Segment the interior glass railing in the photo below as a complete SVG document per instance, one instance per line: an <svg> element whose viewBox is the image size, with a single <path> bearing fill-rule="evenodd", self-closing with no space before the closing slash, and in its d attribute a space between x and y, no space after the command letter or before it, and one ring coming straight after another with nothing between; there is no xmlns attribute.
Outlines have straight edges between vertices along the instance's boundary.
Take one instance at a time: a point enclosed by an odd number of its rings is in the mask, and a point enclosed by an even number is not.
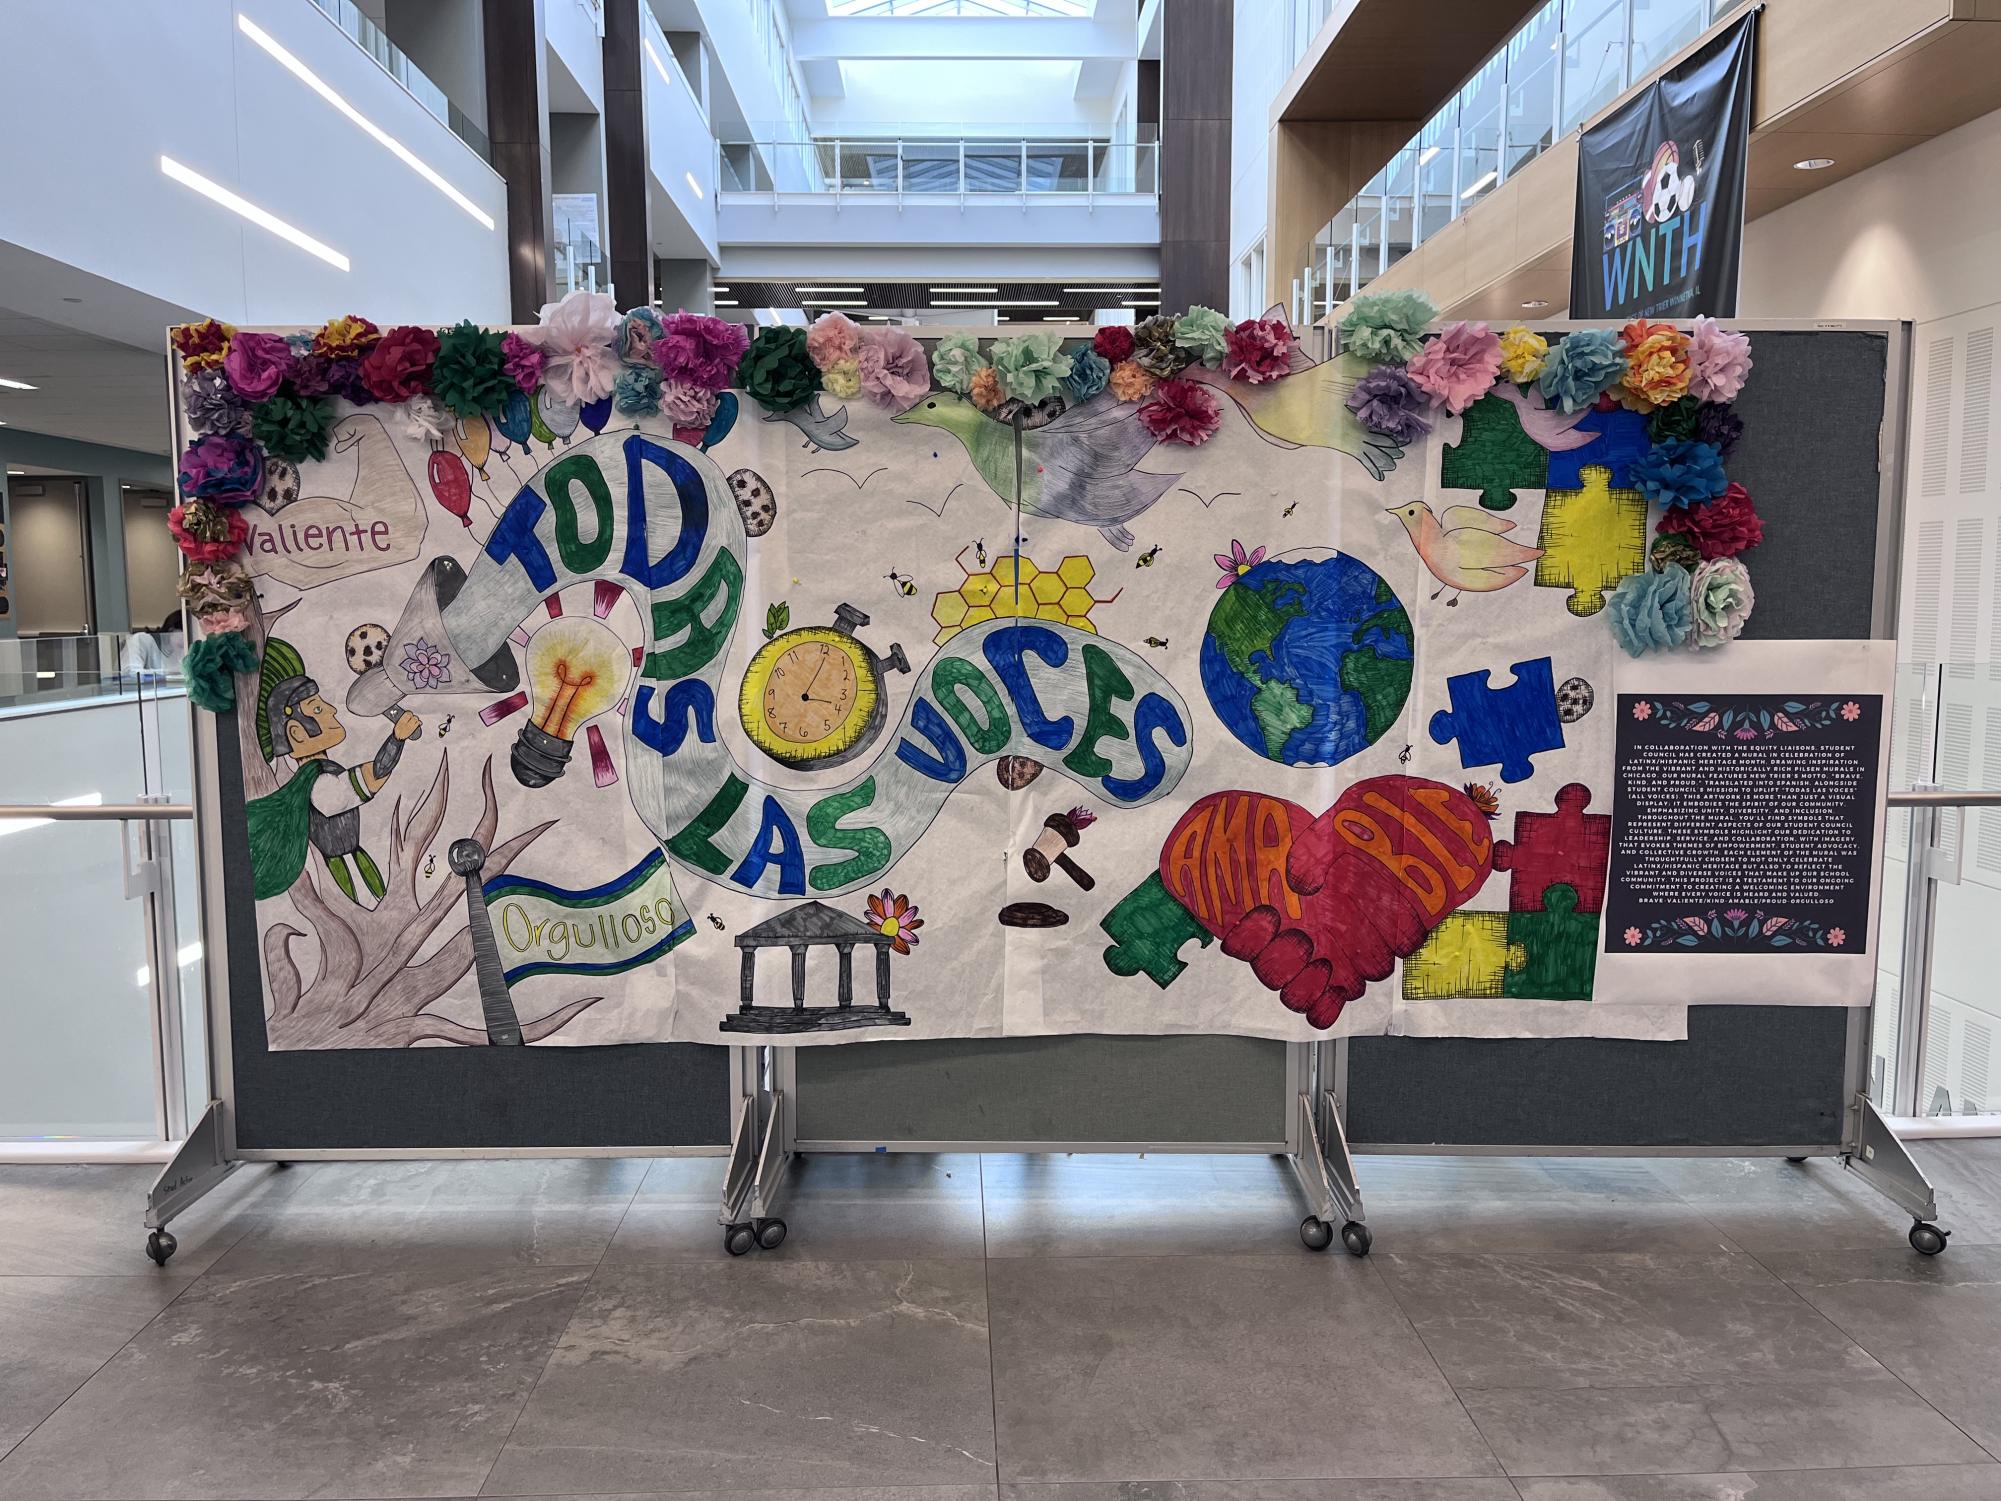
<svg viewBox="0 0 2001 1501"><path fill-rule="evenodd" d="M1156 196L1158 189L1158 143L1150 141L1121 143L1099 140L1021 136L783 141L725 141L720 144L723 190L766 195L880 195L896 198L1073 195L1081 199L1117 195Z"/></svg>
<svg viewBox="0 0 2001 1501"><path fill-rule="evenodd" d="M491 162L491 145L485 130L464 112L390 40L384 31L352 0L309 0L376 61L378 65L428 111L486 161Z"/></svg>

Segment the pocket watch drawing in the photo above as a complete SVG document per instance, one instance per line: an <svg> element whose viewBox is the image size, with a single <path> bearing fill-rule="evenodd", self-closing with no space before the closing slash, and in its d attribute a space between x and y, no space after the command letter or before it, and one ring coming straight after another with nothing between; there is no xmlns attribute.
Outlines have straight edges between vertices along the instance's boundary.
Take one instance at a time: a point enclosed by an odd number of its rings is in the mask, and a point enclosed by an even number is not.
<svg viewBox="0 0 2001 1501"><path fill-rule="evenodd" d="M775 760L794 769L837 766L863 753L882 732L888 715L883 676L888 667L905 674L911 670L900 644L892 645L887 655L879 657L853 633L870 622L866 614L845 602L837 608L832 626L798 628L780 634L755 653L745 672L739 697L740 722L752 743Z"/></svg>

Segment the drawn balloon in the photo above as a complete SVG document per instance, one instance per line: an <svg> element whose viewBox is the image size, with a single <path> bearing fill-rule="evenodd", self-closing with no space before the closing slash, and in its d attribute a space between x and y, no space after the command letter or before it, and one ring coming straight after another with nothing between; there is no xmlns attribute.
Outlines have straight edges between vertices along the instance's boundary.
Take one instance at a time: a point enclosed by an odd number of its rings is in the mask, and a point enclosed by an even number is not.
<svg viewBox="0 0 2001 1501"><path fill-rule="evenodd" d="M511 442L525 445L533 433L534 408L527 394L517 389L509 393L506 402L496 418L497 424L504 437Z"/></svg>
<svg viewBox="0 0 2001 1501"><path fill-rule="evenodd" d="M536 396L536 420L540 425L535 435L542 438L551 443L557 438L568 438L577 430L580 418L580 409L576 404L556 399L546 387Z"/></svg>
<svg viewBox="0 0 2001 1501"><path fill-rule="evenodd" d="M432 453L428 461L428 480L434 496L442 507L460 520L462 525L470 527L471 480L465 461L457 454L448 450L437 450Z"/></svg>
<svg viewBox="0 0 2001 1501"><path fill-rule="evenodd" d="M609 420L612 409L611 397L607 396L583 405L580 413L583 424L594 434L600 433Z"/></svg>
<svg viewBox="0 0 2001 1501"><path fill-rule="evenodd" d="M739 406L737 396L733 392L725 391L719 394L715 413L701 439L700 446L705 451L715 447L729 434L736 422Z"/></svg>
<svg viewBox="0 0 2001 1501"><path fill-rule="evenodd" d="M483 480L487 479L486 463L492 448L492 430L485 416L474 415L460 420L456 440L466 460Z"/></svg>

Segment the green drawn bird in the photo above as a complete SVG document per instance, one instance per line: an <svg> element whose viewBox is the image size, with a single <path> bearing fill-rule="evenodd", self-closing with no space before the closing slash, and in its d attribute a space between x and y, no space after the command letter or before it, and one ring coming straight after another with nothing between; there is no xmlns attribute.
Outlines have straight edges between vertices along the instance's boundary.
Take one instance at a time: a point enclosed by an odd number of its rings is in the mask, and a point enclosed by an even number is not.
<svg viewBox="0 0 2001 1501"><path fill-rule="evenodd" d="M1195 364L1182 371L1182 377L1211 385L1233 401L1265 440L1284 447L1321 447L1345 453L1362 463L1373 479L1381 480L1403 456L1403 449L1388 438L1364 428L1345 404L1350 393L1371 367L1355 355L1343 354L1316 364L1295 347L1291 374L1257 386L1230 380L1222 371Z"/></svg>
<svg viewBox="0 0 2001 1501"><path fill-rule="evenodd" d="M1156 445L1156 438L1138 419L1138 405L1120 403L1107 391L1022 434L1021 508L1030 514L1071 521L1098 529L1110 544L1123 551L1131 548L1135 539L1125 524L1159 500L1181 476L1140 472L1135 467ZM989 417L965 397L937 391L893 421L939 428L960 439L983 481L1001 499L1012 504L1016 481L1014 427Z"/></svg>

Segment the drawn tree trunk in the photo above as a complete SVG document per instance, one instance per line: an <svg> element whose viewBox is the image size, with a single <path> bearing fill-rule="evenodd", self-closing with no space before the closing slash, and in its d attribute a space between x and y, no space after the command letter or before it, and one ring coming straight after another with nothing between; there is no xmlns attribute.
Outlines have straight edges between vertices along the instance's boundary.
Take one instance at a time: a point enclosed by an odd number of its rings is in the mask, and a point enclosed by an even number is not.
<svg viewBox="0 0 2001 1501"><path fill-rule="evenodd" d="M384 896L374 908L363 908L337 892L330 898L316 857L287 894L308 929L279 921L262 934L262 947L269 994L268 1045L273 1049L408 1046L425 1040L485 1046L485 1031L427 1011L473 967L473 948L461 905L464 884L446 876L425 893L421 873L446 822L451 788L449 752L441 752L437 773L406 819L401 795L392 804ZM544 821L496 843L499 819L490 756L481 770L481 810L469 835L488 850L485 874L500 874L555 821ZM246 800L277 790L279 779L257 749L255 677L238 680L237 719ZM552 1036L599 999L592 995L572 1000L521 1027L525 1043ZM292 606L253 621L248 633L261 651L268 631ZM449 916L458 922L447 941L419 961L417 955ZM302 939L311 944L303 970L293 948Z"/></svg>

